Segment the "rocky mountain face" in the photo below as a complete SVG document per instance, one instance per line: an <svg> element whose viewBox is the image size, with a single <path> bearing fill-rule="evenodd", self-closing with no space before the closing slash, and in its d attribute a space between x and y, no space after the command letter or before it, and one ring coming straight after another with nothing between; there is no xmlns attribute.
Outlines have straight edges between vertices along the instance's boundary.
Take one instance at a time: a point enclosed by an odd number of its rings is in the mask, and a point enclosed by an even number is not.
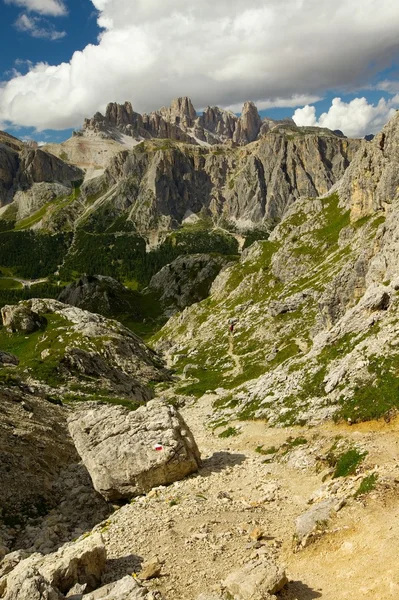
<svg viewBox="0 0 399 600"><path fill-rule="evenodd" d="M72 182L82 180L84 176L83 172L77 167L66 163L62 160L38 148L32 148L7 134L1 132L0 137L0 207L10 203L20 189L24 191L33 187L37 184L57 184L70 190Z"/></svg>
<svg viewBox="0 0 399 600"><path fill-rule="evenodd" d="M343 175L359 145L358 141L341 139L331 133L303 133L299 131L294 135L283 133L270 133L254 144L243 149L220 150L206 149L172 144L164 148L149 142L131 151L122 152L112 159L103 177L103 186L111 191L85 212L83 219L95 220L99 210L115 217L122 213L142 232L152 229L169 229L179 226L191 213L198 214L203 211L217 221L224 220L242 228L266 225L280 220L287 209L295 200L302 196L316 197L326 193ZM93 181L85 193L95 190Z"/></svg>
<svg viewBox="0 0 399 600"><path fill-rule="evenodd" d="M196 111L190 99L185 97L173 100L170 107L164 107L157 111L142 115L134 111L130 102L126 102L122 105L114 103L108 104L105 116L100 113L96 113L93 118L85 120L81 134L86 137L95 134L100 134L105 137L117 138L119 133L139 140L153 138L169 139L194 144L216 144L231 141L241 145L245 145L257 139L262 127L262 121L255 105L251 102L245 103L241 117L237 117L234 113L215 107L207 107L202 116L198 116Z"/></svg>
<svg viewBox="0 0 399 600"><path fill-rule="evenodd" d="M302 199L294 204L266 242L258 242L244 252L239 263L223 270L212 286L210 298L170 320L159 337L159 348L164 348L174 365L181 371L189 364L180 392L200 394L210 389L217 390L219 397L215 404L219 418L256 416L275 424L314 423L326 418L345 419L353 422L388 415L399 404L396 395L398 356L396 350L398 295L398 267L396 247L398 214L398 145L399 117L395 117L371 143L364 143L334 194L318 199ZM228 323L232 320L236 323L234 335L229 334Z"/></svg>
<svg viewBox="0 0 399 600"><path fill-rule="evenodd" d="M347 139L326 129L297 127L292 120L276 121L261 118L253 102L246 102L240 116L216 107L208 107L199 117L189 98L183 97L173 101L170 107L165 107L148 115L136 113L129 102L122 105L110 103L104 116L98 113L85 121L83 130L61 145L49 145L43 150L8 141L0 145L0 202L8 206L0 211L0 228L7 230L32 228L52 233L80 229L99 232L109 229L113 231L135 230L147 237L153 232L165 232L179 227L194 214L200 219L211 219L214 225L227 225L244 231L255 228L271 229L283 216L290 205L300 197L317 197L326 193L344 174L361 142Z"/></svg>

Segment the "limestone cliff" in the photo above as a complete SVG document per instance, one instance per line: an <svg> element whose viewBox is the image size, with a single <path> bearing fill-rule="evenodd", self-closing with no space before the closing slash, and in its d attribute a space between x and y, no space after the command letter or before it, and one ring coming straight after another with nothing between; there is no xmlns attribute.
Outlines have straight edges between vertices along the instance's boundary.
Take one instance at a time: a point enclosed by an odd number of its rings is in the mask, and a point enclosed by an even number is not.
<svg viewBox="0 0 399 600"><path fill-rule="evenodd" d="M219 397L215 403L217 418L262 417L274 424L314 423L326 418L345 419L352 422L382 417L389 419L392 412L399 408L397 393L399 361L397 349L399 298L398 226L399 204L397 175L399 164L398 146L399 116L396 116L373 141L362 148L338 187L338 193L314 199L304 198L294 203L266 242L257 242L244 252L239 263L222 271L212 286L210 298L185 310L183 314L170 320L156 340L181 375L180 392L198 395L214 389ZM234 335L229 334L228 323L235 322Z"/></svg>
<svg viewBox="0 0 399 600"><path fill-rule="evenodd" d="M207 149L170 143L166 145L152 142L145 142L131 151L125 151L114 157L105 173L105 187L113 191L97 203L91 211L92 219L100 207L105 210L107 204L127 215L128 219L141 231L152 229L169 229L181 224L187 215L203 210L216 221L223 220L236 224L240 228L250 228L256 225L269 225L280 220L289 206L301 196L315 197L325 193L342 177L358 146L358 141L342 139L331 133L320 135L316 132L304 133L300 131L287 133L272 131L257 142L240 149Z"/></svg>
<svg viewBox="0 0 399 600"><path fill-rule="evenodd" d="M67 189L71 189L71 182L82 180L84 175L80 168L66 163L61 159L40 149L30 147L0 131L0 207L11 203L18 191L28 191L37 184L61 185ZM38 199L38 207L40 207L40 199Z"/></svg>

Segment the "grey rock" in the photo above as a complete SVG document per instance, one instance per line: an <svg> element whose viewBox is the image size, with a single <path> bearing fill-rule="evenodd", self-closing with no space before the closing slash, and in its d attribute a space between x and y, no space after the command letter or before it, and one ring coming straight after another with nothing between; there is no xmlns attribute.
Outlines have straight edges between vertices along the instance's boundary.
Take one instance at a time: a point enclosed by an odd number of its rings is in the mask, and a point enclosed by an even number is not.
<svg viewBox="0 0 399 600"><path fill-rule="evenodd" d="M315 530L318 524L328 521L337 501L336 499L327 499L314 505L307 511L298 517L296 521L296 533L298 541L303 544L311 533Z"/></svg>
<svg viewBox="0 0 399 600"><path fill-rule="evenodd" d="M111 406L100 407L92 405L77 411L69 418L69 429L77 449L91 476L95 489L109 501L128 499L147 492L156 486L169 484L197 471L200 464L200 455L194 439L186 424L180 415L174 408L159 400L153 400L133 413L121 407ZM159 443L161 448L157 449Z"/></svg>
<svg viewBox="0 0 399 600"><path fill-rule="evenodd" d="M55 553L38 560L36 564L37 568L50 583L54 587L55 587L65 594L76 584L86 584L88 590L96 589L101 582L101 578L105 570L106 564L106 550L100 533L95 533L75 543L67 544ZM20 563L18 568L23 569L23 563ZM26 559L33 562L34 557Z"/></svg>
<svg viewBox="0 0 399 600"><path fill-rule="evenodd" d="M241 116L238 120L236 129L233 138L235 142L241 145L245 145L256 140L262 126L262 122L257 109L253 102L248 102L244 104Z"/></svg>
<svg viewBox="0 0 399 600"><path fill-rule="evenodd" d="M19 364L19 360L18 357L6 352L0 351L0 364L7 365L13 365L15 366Z"/></svg>
<svg viewBox="0 0 399 600"><path fill-rule="evenodd" d="M89 594L84 594L84 600L146 600L149 598L147 589L142 586L131 576L127 576L116 582L104 586Z"/></svg>
<svg viewBox="0 0 399 600"><path fill-rule="evenodd" d="M256 560L248 563L243 567L229 574L226 579L222 582L222 586L237 600L264 600L271 599L272 595L282 590L288 582L284 569L279 566L271 559L265 559L263 560Z"/></svg>
<svg viewBox="0 0 399 600"><path fill-rule="evenodd" d="M66 287L59 295L58 300L63 303L106 316L112 316L118 313L124 313L134 314L133 301L131 293L121 283L110 277L98 275L94 276L84 276L75 282Z"/></svg>
<svg viewBox="0 0 399 600"><path fill-rule="evenodd" d="M398 197L399 181L399 175L397 167L399 160L399 113L397 113L371 142L362 141L362 147L357 154L351 167L345 175L339 187L339 192L342 203L351 211L351 220L355 220L372 214L377 211L382 210L390 204Z"/></svg>
<svg viewBox="0 0 399 600"><path fill-rule="evenodd" d="M30 186L34 183L46 182L51 183L70 184L75 181L83 180L84 174L82 170L75 166L69 164L51 154L39 149L24 148L20 156L20 168L17 177L17 184L23 189Z"/></svg>
<svg viewBox="0 0 399 600"><path fill-rule="evenodd" d="M15 568L0 579L0 594L3 592L5 600L60 600L72 588L77 584L86 585L88 590L96 589L101 582L101 577L105 569L106 561L106 551L100 534L94 534L75 543L65 545L57 552L43 557L39 554L35 554L19 562Z"/></svg>
<svg viewBox="0 0 399 600"><path fill-rule="evenodd" d="M181 310L188 306L204 299L208 296L212 283L223 267L229 263L229 260L221 256L214 256L203 254L179 256L176 260L162 268L157 274L153 276L149 284L149 289L157 293L163 306L169 310Z"/></svg>
<svg viewBox="0 0 399 600"><path fill-rule="evenodd" d="M28 558L29 555L30 554L22 550L18 550L10 553L5 553L5 555L1 558L0 563L0 578L9 573L24 559Z"/></svg>
<svg viewBox="0 0 399 600"><path fill-rule="evenodd" d="M45 319L31 309L28 305L21 303L21 304L14 306L7 305L1 308L1 313L3 325L6 329L12 333L20 333L29 334L42 328L45 323Z"/></svg>
<svg viewBox="0 0 399 600"><path fill-rule="evenodd" d="M16 570L10 574L7 581L0 580L0 594L3 600L64 600L64 595L54 588L38 570L34 567L26 565L23 571Z"/></svg>
<svg viewBox="0 0 399 600"><path fill-rule="evenodd" d="M389 292L385 286L381 285L371 285L367 290L360 302L360 307L370 311L374 311L387 310L391 302L391 296Z"/></svg>

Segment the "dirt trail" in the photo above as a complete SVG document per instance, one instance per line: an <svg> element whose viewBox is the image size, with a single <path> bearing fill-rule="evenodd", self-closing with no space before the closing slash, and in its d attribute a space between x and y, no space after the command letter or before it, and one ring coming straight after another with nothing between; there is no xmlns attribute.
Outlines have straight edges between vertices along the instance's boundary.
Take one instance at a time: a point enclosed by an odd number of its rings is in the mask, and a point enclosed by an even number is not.
<svg viewBox="0 0 399 600"><path fill-rule="evenodd" d="M218 437L225 427L213 431L205 425L212 413L213 396L207 396L182 411L196 439L205 462L199 474L169 487L157 490L116 512L105 527L104 534L110 560L109 579L131 572L139 572L141 563L156 556L164 563L161 577L151 582L150 586L161 591L166 600L196 600L200 593L218 591L220 582L231 571L265 551L286 565L290 583L280 597L285 600L310 600L317 597L329 600L385 600L399 597L399 574L397 570L397 557L399 549L399 502L395 488L395 477L399 475L398 423L355 427L338 427L331 424L317 428L270 429L264 422L235 423L240 435L228 438ZM311 441L331 445L338 434L368 447L367 465L389 474L392 485L371 494L365 502L351 502L336 515L324 537L297 553L292 549L296 518L309 508L308 501L311 494L322 486L323 473L316 473L315 468L297 468L281 462L265 462L265 457L255 452L256 447L281 446L289 436L295 437L300 435ZM257 526L265 533L259 549L249 534Z"/></svg>
<svg viewBox="0 0 399 600"><path fill-rule="evenodd" d="M234 368L230 371L226 373L226 376L234 378L241 374L243 372L243 368L241 364L240 357L234 353L234 338L233 334L229 334L229 343L228 354L232 359L234 363Z"/></svg>

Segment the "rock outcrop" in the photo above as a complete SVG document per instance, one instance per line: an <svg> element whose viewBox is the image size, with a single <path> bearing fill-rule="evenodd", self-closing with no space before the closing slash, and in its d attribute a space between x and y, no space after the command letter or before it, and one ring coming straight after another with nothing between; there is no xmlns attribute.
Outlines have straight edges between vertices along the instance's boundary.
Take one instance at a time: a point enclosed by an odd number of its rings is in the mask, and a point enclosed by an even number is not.
<svg viewBox="0 0 399 600"><path fill-rule="evenodd" d="M75 544L66 545L56 553L44 557L39 554L34 554L20 561L11 571L0 578L0 596L6 600L61 600L77 584L83 585L87 591L96 589L101 584L101 577L105 569L106 559L106 551L100 534L95 534Z"/></svg>
<svg viewBox="0 0 399 600"><path fill-rule="evenodd" d="M91 593L83 595L82 600L155 600L156 596L148 593L148 590L142 586L131 576L127 576L116 582L104 586Z"/></svg>
<svg viewBox="0 0 399 600"><path fill-rule="evenodd" d="M30 334L45 326L45 319L38 314L31 310L28 306L21 304L22 305L10 306L7 305L1 308L1 314L3 326L11 333Z"/></svg>
<svg viewBox="0 0 399 600"><path fill-rule="evenodd" d="M77 167L67 164L62 160L40 149L35 149L25 148L20 155L20 161L19 172L17 176L17 185L24 189L35 183L47 182L48 183L57 183L67 185L83 179L84 173Z"/></svg>
<svg viewBox="0 0 399 600"><path fill-rule="evenodd" d="M63 304L54 300L35 299L22 302L13 307L7 306L2 310L3 324L13 331L29 335L38 335L34 352L25 354L16 347L15 353L20 362L14 373L24 381L28 379L47 392L59 398L78 387L81 393L86 390L89 395L96 393L105 397L109 395L128 398L138 403L148 401L153 395L153 390L148 385L150 381L168 380L169 376L157 354L149 349L139 337L117 322L75 307ZM43 330L38 333L38 326Z"/></svg>
<svg viewBox="0 0 399 600"><path fill-rule="evenodd" d="M109 501L118 501L146 493L154 487L169 484L197 471L200 464L200 455L194 439L185 422L177 411L163 402L154 400L132 413L121 407L100 407L92 405L76 412L69 418L69 429L77 449L92 478L94 488Z"/></svg>
<svg viewBox="0 0 399 600"><path fill-rule="evenodd" d="M257 139L262 126L262 121L255 105L253 102L248 102L244 104L242 113L239 119L238 118L236 129L233 136L233 140L240 145L245 145L254 141Z"/></svg>
<svg viewBox="0 0 399 600"><path fill-rule="evenodd" d="M157 293L160 301L168 315L202 300L208 296L212 283L223 267L224 267L230 262L227 258L220 256L214 256L202 254L196 255L188 255L182 256L160 270L157 274L153 276L149 284L149 289Z"/></svg>
<svg viewBox="0 0 399 600"><path fill-rule="evenodd" d="M398 168L399 158L399 114L396 114L380 133L370 142L362 142L362 146L356 156L352 167L346 174L339 187L339 192L342 203L351 210L351 221L372 215L377 211L384 211L398 198L399 180Z"/></svg>
<svg viewBox="0 0 399 600"><path fill-rule="evenodd" d="M132 316L135 314L134 299L130 291L124 286L113 278L99 275L100 276L84 276L75 282L66 287L61 293L58 298L60 302L86 310L93 313L98 313L104 316L112 317L117 314L128 313Z"/></svg>
<svg viewBox="0 0 399 600"><path fill-rule="evenodd" d="M151 593L130 575L101 587L101 583L106 569L106 549L101 534L92 532L86 536L73 543L67 544L54 553L43 556L37 553L28 556L20 552L16 552L8 555L0 567L0 597L4 600L63 600L67 598L78 600L161 600L157 592Z"/></svg>

